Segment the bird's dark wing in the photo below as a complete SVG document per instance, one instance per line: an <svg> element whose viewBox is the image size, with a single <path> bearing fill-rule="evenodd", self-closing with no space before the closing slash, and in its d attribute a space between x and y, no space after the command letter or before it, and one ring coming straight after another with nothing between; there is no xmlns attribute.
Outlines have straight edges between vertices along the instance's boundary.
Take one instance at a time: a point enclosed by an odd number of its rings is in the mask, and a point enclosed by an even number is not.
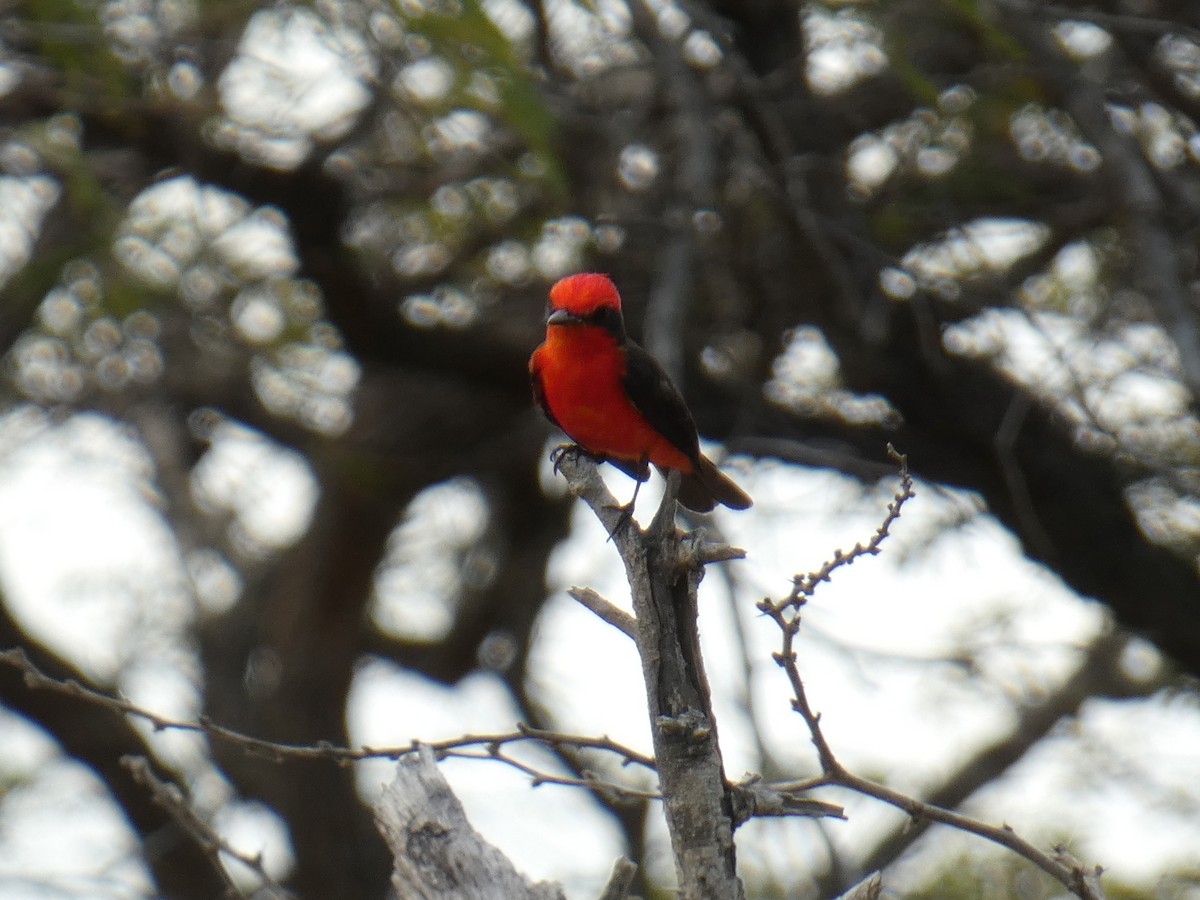
<svg viewBox="0 0 1200 900"><path fill-rule="evenodd" d="M663 369L644 349L629 340L625 345L627 354L624 388L636 408L657 431L692 460L696 469L681 479L678 498L680 503L697 512L710 512L719 503L736 510L750 508L752 499L700 452L696 427L684 400ZM644 480L648 473L638 476L616 461L609 460L634 477Z"/></svg>
<svg viewBox="0 0 1200 900"><path fill-rule="evenodd" d="M651 355L633 341L627 341L625 345L626 355L626 368L623 385L632 403L647 421L674 446L695 462L699 457L699 443L695 424L685 402L665 371Z"/></svg>

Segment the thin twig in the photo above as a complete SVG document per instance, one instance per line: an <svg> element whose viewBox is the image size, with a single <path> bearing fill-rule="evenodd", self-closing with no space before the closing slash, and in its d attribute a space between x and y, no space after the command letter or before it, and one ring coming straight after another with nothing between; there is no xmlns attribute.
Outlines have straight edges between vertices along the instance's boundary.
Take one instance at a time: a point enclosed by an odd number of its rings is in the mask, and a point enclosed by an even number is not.
<svg viewBox="0 0 1200 900"><path fill-rule="evenodd" d="M1099 866L1092 870L1069 857L1058 847L1052 856L1022 838L1008 825L994 826L968 816L920 801L885 786L840 768L827 783L840 786L874 798L902 810L916 820L926 819L948 825L984 838L1007 848L1028 860L1052 876L1082 900L1105 900L1098 883Z"/></svg>
<svg viewBox="0 0 1200 900"><path fill-rule="evenodd" d="M547 773L504 753L497 745L489 745L486 751L481 753L473 753L461 750L452 750L436 754L439 760L449 758L481 760L496 760L530 777L532 787L548 784L564 786L578 787L615 797L642 800L649 799L654 800L661 799L661 792L633 788L603 779L592 772L585 770L582 777L564 776Z"/></svg>
<svg viewBox="0 0 1200 900"><path fill-rule="evenodd" d="M793 588L788 597L775 607L782 613L790 607L799 608L811 597L820 583L829 581L834 571L851 564L861 557L879 554L882 542L889 536L891 527L900 516L903 505L915 495L906 455L898 453L890 443L886 446L888 455L899 467L900 486L887 509L887 514L881 524L866 545L858 543L848 552L837 549L833 557L822 565L816 572L797 575L793 580Z"/></svg>
<svg viewBox="0 0 1200 900"><path fill-rule="evenodd" d="M0 663L20 669L30 689L46 690L82 699L121 715L147 720L156 731L189 731L231 743L248 753L280 763L291 760L325 759L340 765L371 759L399 759L419 753L422 746L431 748L439 760L449 758L496 761L528 776L533 786L549 784L582 788L605 797L611 803L662 799L661 791L619 783L583 768L577 778L542 770L505 752L507 747L524 743L540 744L556 752L563 748L612 754L620 759L620 766L636 765L657 775L657 765L654 758L604 736L596 737L539 729L519 722L514 731L488 734L468 734L440 741L413 741L406 745L386 747L345 747L322 741L311 745L286 744L264 740L229 729L204 718L194 721L172 719L75 681L54 679L37 668L21 648L0 651ZM795 784L781 786L763 785L760 792L768 791L792 802L769 814L803 816L835 813L816 811L829 808L799 802Z"/></svg>
<svg viewBox="0 0 1200 900"><path fill-rule="evenodd" d="M566 745L580 749L606 752L621 757L623 765L636 764L653 771L656 767L653 758L605 737L592 737L539 729L520 724L513 731L489 734L468 734L441 741L413 741L405 745L379 748L339 746L326 741L305 745L274 742L251 736L218 724L206 718L193 721L168 718L123 699L86 686L77 681L56 679L42 672L20 648L0 650L0 662L21 670L28 688L46 690L86 700L120 715L126 715L146 721L157 731L190 731L232 743L249 753L278 761L324 759L342 763L371 759L398 759L418 752L421 745L429 746L442 757L474 747L496 747L525 742L543 744L547 746Z"/></svg>
<svg viewBox="0 0 1200 900"><path fill-rule="evenodd" d="M636 639L636 623L633 616L626 611L621 609L591 588L572 587L566 593L602 620L627 636L632 639Z"/></svg>

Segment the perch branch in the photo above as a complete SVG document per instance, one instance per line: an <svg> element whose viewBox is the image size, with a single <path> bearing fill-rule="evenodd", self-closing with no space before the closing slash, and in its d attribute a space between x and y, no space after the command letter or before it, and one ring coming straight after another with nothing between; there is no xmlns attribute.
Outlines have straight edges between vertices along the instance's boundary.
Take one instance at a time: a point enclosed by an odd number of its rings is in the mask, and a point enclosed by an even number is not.
<svg viewBox="0 0 1200 900"><path fill-rule="evenodd" d="M583 498L610 533L626 569L632 596L637 645L642 664L653 744L681 896L687 900L743 900L744 890L737 876L733 831L736 826L734 790L726 783L696 625L697 589L704 572L692 542L682 542L674 524L679 475L671 472L660 508L645 532L631 519L616 529L615 502L597 472L597 464L579 454L563 454L559 467L573 493Z"/></svg>

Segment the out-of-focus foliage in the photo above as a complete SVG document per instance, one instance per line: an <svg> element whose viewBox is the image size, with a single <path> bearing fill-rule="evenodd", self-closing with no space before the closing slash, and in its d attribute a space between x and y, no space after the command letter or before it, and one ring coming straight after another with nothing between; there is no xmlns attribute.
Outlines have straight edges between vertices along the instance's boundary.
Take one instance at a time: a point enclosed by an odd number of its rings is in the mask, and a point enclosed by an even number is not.
<svg viewBox="0 0 1200 900"><path fill-rule="evenodd" d="M904 893L913 900L980 900L1048 900L1062 896L1062 887L1046 874L1021 863L1010 856L981 857L969 855L961 858L950 860L942 871L931 873L924 886ZM1154 896L1169 900L1185 900L1194 894L1196 878L1182 874L1165 878L1159 885ZM1110 879L1105 882L1105 895L1113 900L1135 900L1146 896L1143 890Z"/></svg>

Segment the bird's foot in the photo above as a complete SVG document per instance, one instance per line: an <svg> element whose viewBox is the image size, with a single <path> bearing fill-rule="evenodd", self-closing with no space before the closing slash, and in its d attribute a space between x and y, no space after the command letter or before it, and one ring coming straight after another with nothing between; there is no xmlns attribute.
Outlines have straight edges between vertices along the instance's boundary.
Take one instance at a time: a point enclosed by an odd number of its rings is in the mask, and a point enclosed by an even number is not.
<svg viewBox="0 0 1200 900"><path fill-rule="evenodd" d="M564 443L555 447L551 452L549 457L555 474L561 474L561 467L565 459L569 457L576 461L581 457L589 459L599 464L606 461L606 456L592 453L577 443Z"/></svg>
<svg viewBox="0 0 1200 900"><path fill-rule="evenodd" d="M636 502L643 479L637 479L635 482L635 487L633 495L631 499L627 504L621 505L609 505L605 508L619 511L620 514L612 529L609 533L608 540L612 540L617 532L627 525L631 523Z"/></svg>
<svg viewBox="0 0 1200 900"><path fill-rule="evenodd" d="M579 455L584 453L583 449L577 444L571 443L564 443L555 447L550 453L549 458L552 464L554 474L561 474L561 466L564 460L568 455L577 459Z"/></svg>
<svg viewBox="0 0 1200 900"><path fill-rule="evenodd" d="M608 541L613 540L616 534L624 527L632 523L635 503L632 499L629 503L622 505L605 505L605 509L619 512L619 515L608 535Z"/></svg>

